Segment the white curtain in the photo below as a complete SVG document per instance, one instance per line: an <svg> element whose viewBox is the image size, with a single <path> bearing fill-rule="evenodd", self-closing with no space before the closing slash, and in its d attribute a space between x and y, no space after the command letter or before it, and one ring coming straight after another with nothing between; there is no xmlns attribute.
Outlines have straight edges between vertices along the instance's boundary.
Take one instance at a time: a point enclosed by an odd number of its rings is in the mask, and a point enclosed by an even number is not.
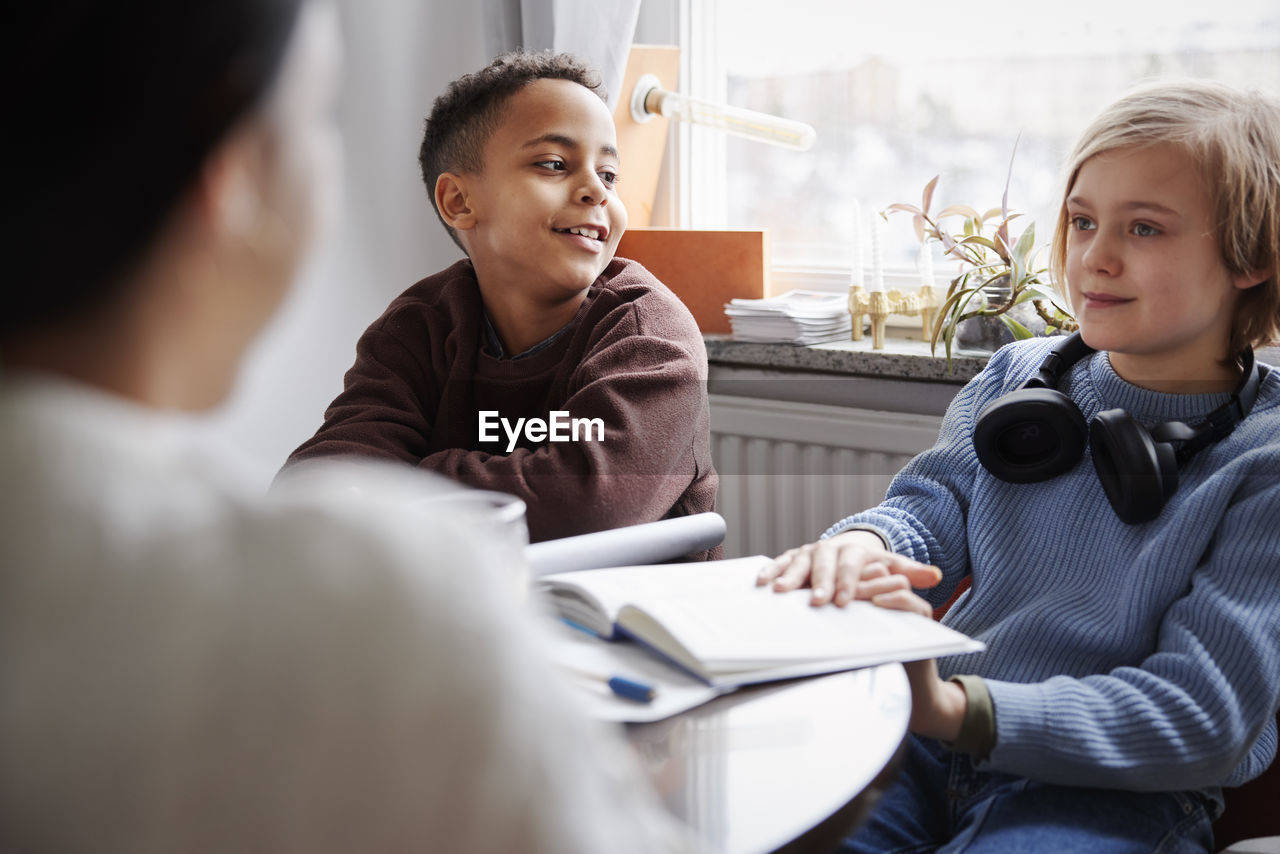
<svg viewBox="0 0 1280 854"><path fill-rule="evenodd" d="M520 0L522 45L532 49L549 49L576 54L586 60L599 71L611 106L616 105L629 49L635 34L641 0L614 0L608 3L586 0Z"/></svg>

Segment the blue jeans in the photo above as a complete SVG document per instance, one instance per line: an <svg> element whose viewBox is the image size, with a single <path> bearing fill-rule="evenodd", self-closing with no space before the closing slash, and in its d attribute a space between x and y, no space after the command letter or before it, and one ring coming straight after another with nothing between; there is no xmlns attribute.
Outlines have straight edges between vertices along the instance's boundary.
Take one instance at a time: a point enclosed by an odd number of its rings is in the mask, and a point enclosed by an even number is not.
<svg viewBox="0 0 1280 854"><path fill-rule="evenodd" d="M926 851L953 854L1010 854L1021 851L1030 854L1203 854L1213 850L1210 805L1202 796L1186 793L1144 793L1051 785L1005 774L976 771L969 756L950 752L933 740L909 736L899 777L878 802L868 822L842 844L841 852L921 854Z"/></svg>

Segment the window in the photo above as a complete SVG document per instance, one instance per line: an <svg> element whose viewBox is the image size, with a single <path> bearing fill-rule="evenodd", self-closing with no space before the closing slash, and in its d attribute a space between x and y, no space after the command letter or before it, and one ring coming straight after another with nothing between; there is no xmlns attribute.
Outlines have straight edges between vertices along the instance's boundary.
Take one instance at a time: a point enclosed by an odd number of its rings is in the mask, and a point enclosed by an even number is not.
<svg viewBox="0 0 1280 854"><path fill-rule="evenodd" d="M1009 205L1036 223L1037 243L1048 244L1056 211L1062 162L1075 138L1098 110L1136 82L1161 77L1207 77L1280 95L1280 6L1272 0L1242 0L1210 4L1172 0L1159 4L1091 0L1057 3L990 2L967 6L946 0L918 0L898 4L824 0L689 0L689 94L809 122L818 129L818 141L809 152L797 152L692 128L685 161L688 224L695 227L769 228L777 282L785 287L842 287L847 284L856 208L865 216L897 201L918 202L926 181L941 174L933 209L952 203L998 207L1016 140ZM892 214L883 231L884 257L889 284L912 280L918 246L908 216ZM946 271L939 252L934 252L940 275Z"/></svg>

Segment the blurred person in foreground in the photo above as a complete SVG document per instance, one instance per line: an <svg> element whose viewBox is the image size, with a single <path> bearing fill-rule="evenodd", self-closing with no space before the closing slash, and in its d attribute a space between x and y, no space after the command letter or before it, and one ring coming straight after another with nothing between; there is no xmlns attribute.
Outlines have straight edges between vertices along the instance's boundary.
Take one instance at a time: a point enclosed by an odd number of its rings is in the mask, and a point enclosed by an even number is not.
<svg viewBox="0 0 1280 854"><path fill-rule="evenodd" d="M412 513L408 495L428 497L453 487L425 476L363 469L340 474L372 483L360 504L286 491L268 498L207 436L198 414L227 398L245 350L273 312L334 205L341 149L331 117L340 50L335 9L298 0L123 0L113 3L60 0L10 10L4 71L13 86L6 133L4 235L10 261L0 322L0 472L5 488L0 523L0 849L8 851L500 851L565 852L685 850L684 833L657 807L622 746L581 718L540 654L542 640L499 568L489 533L455 512Z"/></svg>

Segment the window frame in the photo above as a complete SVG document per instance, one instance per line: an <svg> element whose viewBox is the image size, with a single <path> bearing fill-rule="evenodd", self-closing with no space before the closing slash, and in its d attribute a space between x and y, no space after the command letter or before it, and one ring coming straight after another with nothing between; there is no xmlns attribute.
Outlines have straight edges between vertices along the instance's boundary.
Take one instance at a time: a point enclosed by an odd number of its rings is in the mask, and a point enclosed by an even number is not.
<svg viewBox="0 0 1280 854"><path fill-rule="evenodd" d="M674 121L674 156L670 165L677 178L675 185L677 199L673 207L678 226L688 228L727 228L728 159L725 134ZM719 60L716 33L720 13L732 13L732 4L719 0L679 0L682 88L691 96L715 102L727 103L727 73ZM837 292L847 288L853 276L849 263L827 263L818 258L774 263L771 271L774 293L799 288ZM921 276L914 264L887 263L883 268L884 288L909 292L919 287ZM945 290L950 277L934 252L935 289ZM911 197L916 188L903 187L902 199ZM1259 87L1280 97L1280 88ZM1048 233L1039 235L1042 244L1047 242Z"/></svg>
<svg viewBox="0 0 1280 854"><path fill-rule="evenodd" d="M725 228L727 220L727 139L725 134L679 122L673 122L676 136L673 168L678 189L677 222L680 228ZM715 37L716 22L723 6L722 0L680 0L681 79L685 81L684 90L692 97L718 103L727 103L727 76L719 60ZM773 291L779 293L794 289L845 292L852 283L852 266L814 261L800 263L772 264L770 272ZM904 293L917 292L922 282L919 271L909 265L886 265L882 272L886 290L898 290ZM889 324L918 328L918 322L893 317Z"/></svg>

